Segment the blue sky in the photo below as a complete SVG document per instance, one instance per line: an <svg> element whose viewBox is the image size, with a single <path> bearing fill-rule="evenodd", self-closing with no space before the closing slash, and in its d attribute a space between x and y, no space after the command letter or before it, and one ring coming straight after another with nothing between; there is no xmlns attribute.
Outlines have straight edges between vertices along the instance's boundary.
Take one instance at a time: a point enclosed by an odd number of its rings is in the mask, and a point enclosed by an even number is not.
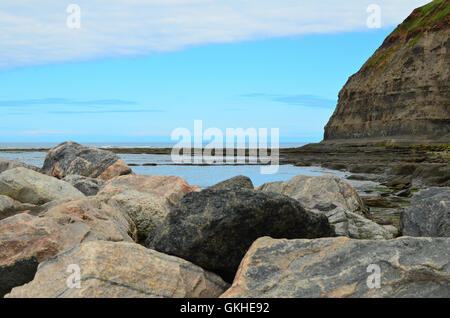
<svg viewBox="0 0 450 318"><path fill-rule="evenodd" d="M157 29L157 34L141 34L133 28L133 13L139 15L142 9L135 11L117 1L119 11L128 13L118 18L123 25L120 31L112 30L110 37L104 37L109 25L97 17L88 15L73 43L67 45L67 37L53 30L59 24L46 16L46 10L32 17L44 26L36 33L31 27L17 28L10 27L31 16L29 7L16 8L12 2L0 5L0 16L6 16L0 24L0 46L4 52L0 52L0 142L58 142L66 140L85 142L137 142L168 141L172 130L178 127L193 129L193 120L202 119L204 128L279 128L281 141L321 141L323 134L323 128L334 110L338 93L350 75L356 72L379 46L385 38L410 12L411 4L395 7L386 6L385 20L381 29L371 29L364 27L366 12L352 14L350 5L337 12L321 14L311 1L279 1L278 8L303 5L302 15L308 8L315 17L305 18L306 22L300 25L291 15L293 10L282 10L277 18L268 19L260 7L273 10L268 1L260 1L261 5L247 8L247 15L237 17L233 15L233 2L238 7L240 2L230 1L229 13L222 18L186 21L178 10L202 10L213 14L216 7L211 5L222 1L173 1L169 10L159 12L165 24L151 25ZM60 6L45 0L49 12ZM152 1L136 1L137 4L160 5ZM413 7L426 2L417 0ZM103 30L102 37L96 37L99 30ZM184 28L175 27L181 20ZM48 32L47 42L41 41ZM253 21L249 27L245 21ZM90 29L90 23L97 28Z"/></svg>

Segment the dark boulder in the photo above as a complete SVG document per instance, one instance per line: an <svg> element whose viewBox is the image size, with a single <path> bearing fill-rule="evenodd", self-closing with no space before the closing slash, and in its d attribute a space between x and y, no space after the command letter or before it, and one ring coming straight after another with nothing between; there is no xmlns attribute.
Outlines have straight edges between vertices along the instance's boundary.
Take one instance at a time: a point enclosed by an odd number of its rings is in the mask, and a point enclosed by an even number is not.
<svg viewBox="0 0 450 318"><path fill-rule="evenodd" d="M245 176L239 175L221 182L209 187L208 189L215 190L231 190L250 189L254 189L254 186L250 178L249 178Z"/></svg>
<svg viewBox="0 0 450 318"><path fill-rule="evenodd" d="M257 238L268 235L278 238L307 238L328 237L336 235L330 225L326 216L307 211L295 200L283 195L252 190L207 190L187 194L169 213L164 223L150 234L146 242L146 246L161 252L183 258L220 275L228 282L232 281L241 260L248 249Z"/></svg>

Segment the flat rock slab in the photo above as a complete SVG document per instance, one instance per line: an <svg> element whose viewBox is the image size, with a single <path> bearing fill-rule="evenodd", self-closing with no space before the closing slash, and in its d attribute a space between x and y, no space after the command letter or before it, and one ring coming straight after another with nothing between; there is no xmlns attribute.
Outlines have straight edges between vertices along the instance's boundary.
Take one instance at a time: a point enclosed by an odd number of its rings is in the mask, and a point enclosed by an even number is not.
<svg viewBox="0 0 450 318"><path fill-rule="evenodd" d="M116 155L110 151L102 150L97 148L84 146L73 142L64 142L49 151L46 156L42 170L43 174L44 173L61 179L70 174L94 178L98 178L102 180L108 180L117 176L131 174L132 172L129 166Z"/></svg>
<svg viewBox="0 0 450 318"><path fill-rule="evenodd" d="M23 203L42 204L55 200L72 197L80 198L84 198L85 195L68 183L38 172L21 167L17 168L11 169L0 174L0 193Z"/></svg>
<svg viewBox="0 0 450 318"><path fill-rule="evenodd" d="M163 224L150 234L146 242L146 246L164 253L177 256L190 261L204 268L220 275L227 281L232 281L241 260L247 250L256 239L262 236L269 235L281 238L311 238L331 236L335 234L326 217L322 215L307 211L295 200L282 195L251 190L204 190L200 192L193 192L186 195L175 208L171 209Z"/></svg>
<svg viewBox="0 0 450 318"><path fill-rule="evenodd" d="M422 238L404 237L392 240L379 241L367 240L356 240L343 237L308 240L279 240L266 237L257 240L251 247L242 261L232 287L220 297L247 298L273 297L290 298L335 297L450 297L450 238ZM379 269L379 285L377 285L377 265Z"/></svg>
<svg viewBox="0 0 450 318"><path fill-rule="evenodd" d="M221 278L193 264L179 258L163 254L143 247L137 244L121 242L117 243L109 242L88 242L74 247L41 264L33 281L23 286L14 288L7 298L54 297L69 298L177 298L210 298L217 297L229 287ZM75 264L80 270L80 288L69 288L67 282L70 278L71 272L66 270ZM77 283L73 279L71 283Z"/></svg>

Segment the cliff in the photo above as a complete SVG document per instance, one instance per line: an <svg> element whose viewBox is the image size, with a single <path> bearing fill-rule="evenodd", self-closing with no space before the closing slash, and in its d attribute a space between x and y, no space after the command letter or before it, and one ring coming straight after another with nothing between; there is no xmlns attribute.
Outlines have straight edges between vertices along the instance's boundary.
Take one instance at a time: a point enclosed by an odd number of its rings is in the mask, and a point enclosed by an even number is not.
<svg viewBox="0 0 450 318"><path fill-rule="evenodd" d="M411 143L436 142L450 143L450 0L436 0L416 10L387 37L382 45L357 73L351 76L339 94L338 104L334 113L325 127L324 142L365 142L387 140Z"/></svg>

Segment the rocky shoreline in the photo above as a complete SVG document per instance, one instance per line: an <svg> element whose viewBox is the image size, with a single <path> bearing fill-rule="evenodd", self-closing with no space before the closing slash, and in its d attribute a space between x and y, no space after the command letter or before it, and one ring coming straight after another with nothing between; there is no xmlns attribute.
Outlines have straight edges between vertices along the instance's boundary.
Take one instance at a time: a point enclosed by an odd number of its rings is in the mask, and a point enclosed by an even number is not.
<svg viewBox="0 0 450 318"><path fill-rule="evenodd" d="M440 187L410 192L409 206L401 211L397 224L380 222L373 214L373 198L361 196L349 183L331 174L315 177L299 175L283 182L270 182L256 188L248 177L238 176L202 190L180 177L137 175L112 152L67 142L49 151L42 169L15 162L0 159L0 296L11 297L309 297L450 297L450 187ZM381 267L381 286L372 289L367 283L367 269L373 263ZM80 270L79 289L68 285L69 267L75 264ZM415 186L411 183L391 182L396 195Z"/></svg>

